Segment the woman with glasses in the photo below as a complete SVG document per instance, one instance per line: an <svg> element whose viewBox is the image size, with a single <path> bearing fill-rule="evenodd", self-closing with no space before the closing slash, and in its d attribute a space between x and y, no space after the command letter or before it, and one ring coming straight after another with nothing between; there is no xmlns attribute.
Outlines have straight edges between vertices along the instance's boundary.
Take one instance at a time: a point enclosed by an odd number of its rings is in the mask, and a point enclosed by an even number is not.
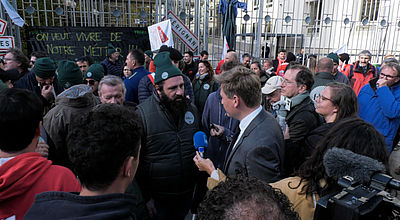
<svg viewBox="0 0 400 220"><path fill-rule="evenodd" d="M349 117L356 116L358 112L358 103L356 95L353 89L349 86L343 83L336 82L328 83L324 90L317 96L316 101L316 112L321 115L325 119L325 123L313 130L306 139L306 143L309 154L314 150L316 146L329 130L329 129L333 127L336 122L342 119Z"/></svg>

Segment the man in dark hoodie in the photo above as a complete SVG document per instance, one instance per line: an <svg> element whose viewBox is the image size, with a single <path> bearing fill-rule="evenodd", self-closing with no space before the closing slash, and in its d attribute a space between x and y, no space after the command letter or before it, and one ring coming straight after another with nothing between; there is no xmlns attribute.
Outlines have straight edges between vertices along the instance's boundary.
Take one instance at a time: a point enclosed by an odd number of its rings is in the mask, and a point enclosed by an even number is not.
<svg viewBox="0 0 400 220"><path fill-rule="evenodd" d="M68 140L69 154L75 173L77 174L82 185L82 189L80 193L54 192L46 192L36 196L35 201L31 208L23 219L136 219L135 214L132 209L136 204L136 199L135 195L123 194L134 178L139 160L139 154L142 130L140 119L132 109L120 105L110 104L102 104L97 106L74 124L74 129Z"/></svg>

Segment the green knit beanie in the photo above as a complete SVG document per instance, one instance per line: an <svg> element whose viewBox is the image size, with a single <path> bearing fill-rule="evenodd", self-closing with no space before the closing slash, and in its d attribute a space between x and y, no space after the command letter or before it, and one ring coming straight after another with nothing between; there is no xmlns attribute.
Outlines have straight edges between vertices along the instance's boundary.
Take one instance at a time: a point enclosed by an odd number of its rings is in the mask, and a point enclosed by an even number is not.
<svg viewBox="0 0 400 220"><path fill-rule="evenodd" d="M67 89L75 85L82 84L83 80L82 73L79 67L75 62L67 60L61 60L63 61L59 61L57 71L59 84L65 89Z"/></svg>
<svg viewBox="0 0 400 220"><path fill-rule="evenodd" d="M39 58L35 63L33 70L34 74L39 77L45 79L53 77L57 68L55 63L51 58L47 57L42 57L44 58Z"/></svg>
<svg viewBox="0 0 400 220"><path fill-rule="evenodd" d="M176 76L183 76L182 72L174 65L172 63L170 57L169 58L170 54L169 52L162 52L157 54L154 60L154 64L156 67L154 83L156 84L160 82Z"/></svg>
<svg viewBox="0 0 400 220"><path fill-rule="evenodd" d="M104 67L100 64L92 64L88 69L85 74L84 79L90 78L91 79L95 79L93 80L100 81L104 76Z"/></svg>
<svg viewBox="0 0 400 220"><path fill-rule="evenodd" d="M339 64L339 56L335 53L331 52L333 53L330 53L326 56L331 59L334 63Z"/></svg>
<svg viewBox="0 0 400 220"><path fill-rule="evenodd" d="M108 45L107 54L110 55L114 53L114 52L118 52L116 48L110 43Z"/></svg>

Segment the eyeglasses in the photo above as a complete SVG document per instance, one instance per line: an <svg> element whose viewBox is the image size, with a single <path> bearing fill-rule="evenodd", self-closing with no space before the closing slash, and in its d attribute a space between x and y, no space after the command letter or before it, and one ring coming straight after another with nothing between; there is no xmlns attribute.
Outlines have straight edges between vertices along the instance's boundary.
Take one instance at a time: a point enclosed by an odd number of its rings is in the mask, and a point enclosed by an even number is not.
<svg viewBox="0 0 400 220"><path fill-rule="evenodd" d="M334 102L332 100L320 94L316 96L316 100L317 99L324 101L328 100L332 102Z"/></svg>
<svg viewBox="0 0 400 220"><path fill-rule="evenodd" d="M380 76L383 76L385 78L390 79L388 80L395 78L396 77L400 77L398 76L393 76L382 73L380 73Z"/></svg>
<svg viewBox="0 0 400 220"><path fill-rule="evenodd" d="M95 84L95 80L91 79L92 80L86 80L86 83L90 85L94 85Z"/></svg>

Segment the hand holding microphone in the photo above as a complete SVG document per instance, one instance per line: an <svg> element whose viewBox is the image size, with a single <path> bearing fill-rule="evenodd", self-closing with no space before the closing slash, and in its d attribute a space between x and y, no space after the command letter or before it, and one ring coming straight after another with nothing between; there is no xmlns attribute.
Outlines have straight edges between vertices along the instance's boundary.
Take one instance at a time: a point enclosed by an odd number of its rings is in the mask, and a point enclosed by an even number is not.
<svg viewBox="0 0 400 220"><path fill-rule="evenodd" d="M194 134L193 138L195 149L197 150L196 155L193 159L193 160L200 171L205 171L210 175L213 170L215 170L215 168L211 160L209 159L204 159L204 152L208 145L207 141L207 137L205 133L201 131L199 131Z"/></svg>
<svg viewBox="0 0 400 220"><path fill-rule="evenodd" d="M208 146L207 137L205 133L201 131L199 131L194 134L193 139L195 149L199 152L201 157L204 157L205 150L207 147Z"/></svg>
<svg viewBox="0 0 400 220"><path fill-rule="evenodd" d="M209 159L205 159L200 156L199 152L196 152L196 156L193 159L193 160L198 168L199 168L199 171L206 171L210 176L215 169L215 168L212 161Z"/></svg>

